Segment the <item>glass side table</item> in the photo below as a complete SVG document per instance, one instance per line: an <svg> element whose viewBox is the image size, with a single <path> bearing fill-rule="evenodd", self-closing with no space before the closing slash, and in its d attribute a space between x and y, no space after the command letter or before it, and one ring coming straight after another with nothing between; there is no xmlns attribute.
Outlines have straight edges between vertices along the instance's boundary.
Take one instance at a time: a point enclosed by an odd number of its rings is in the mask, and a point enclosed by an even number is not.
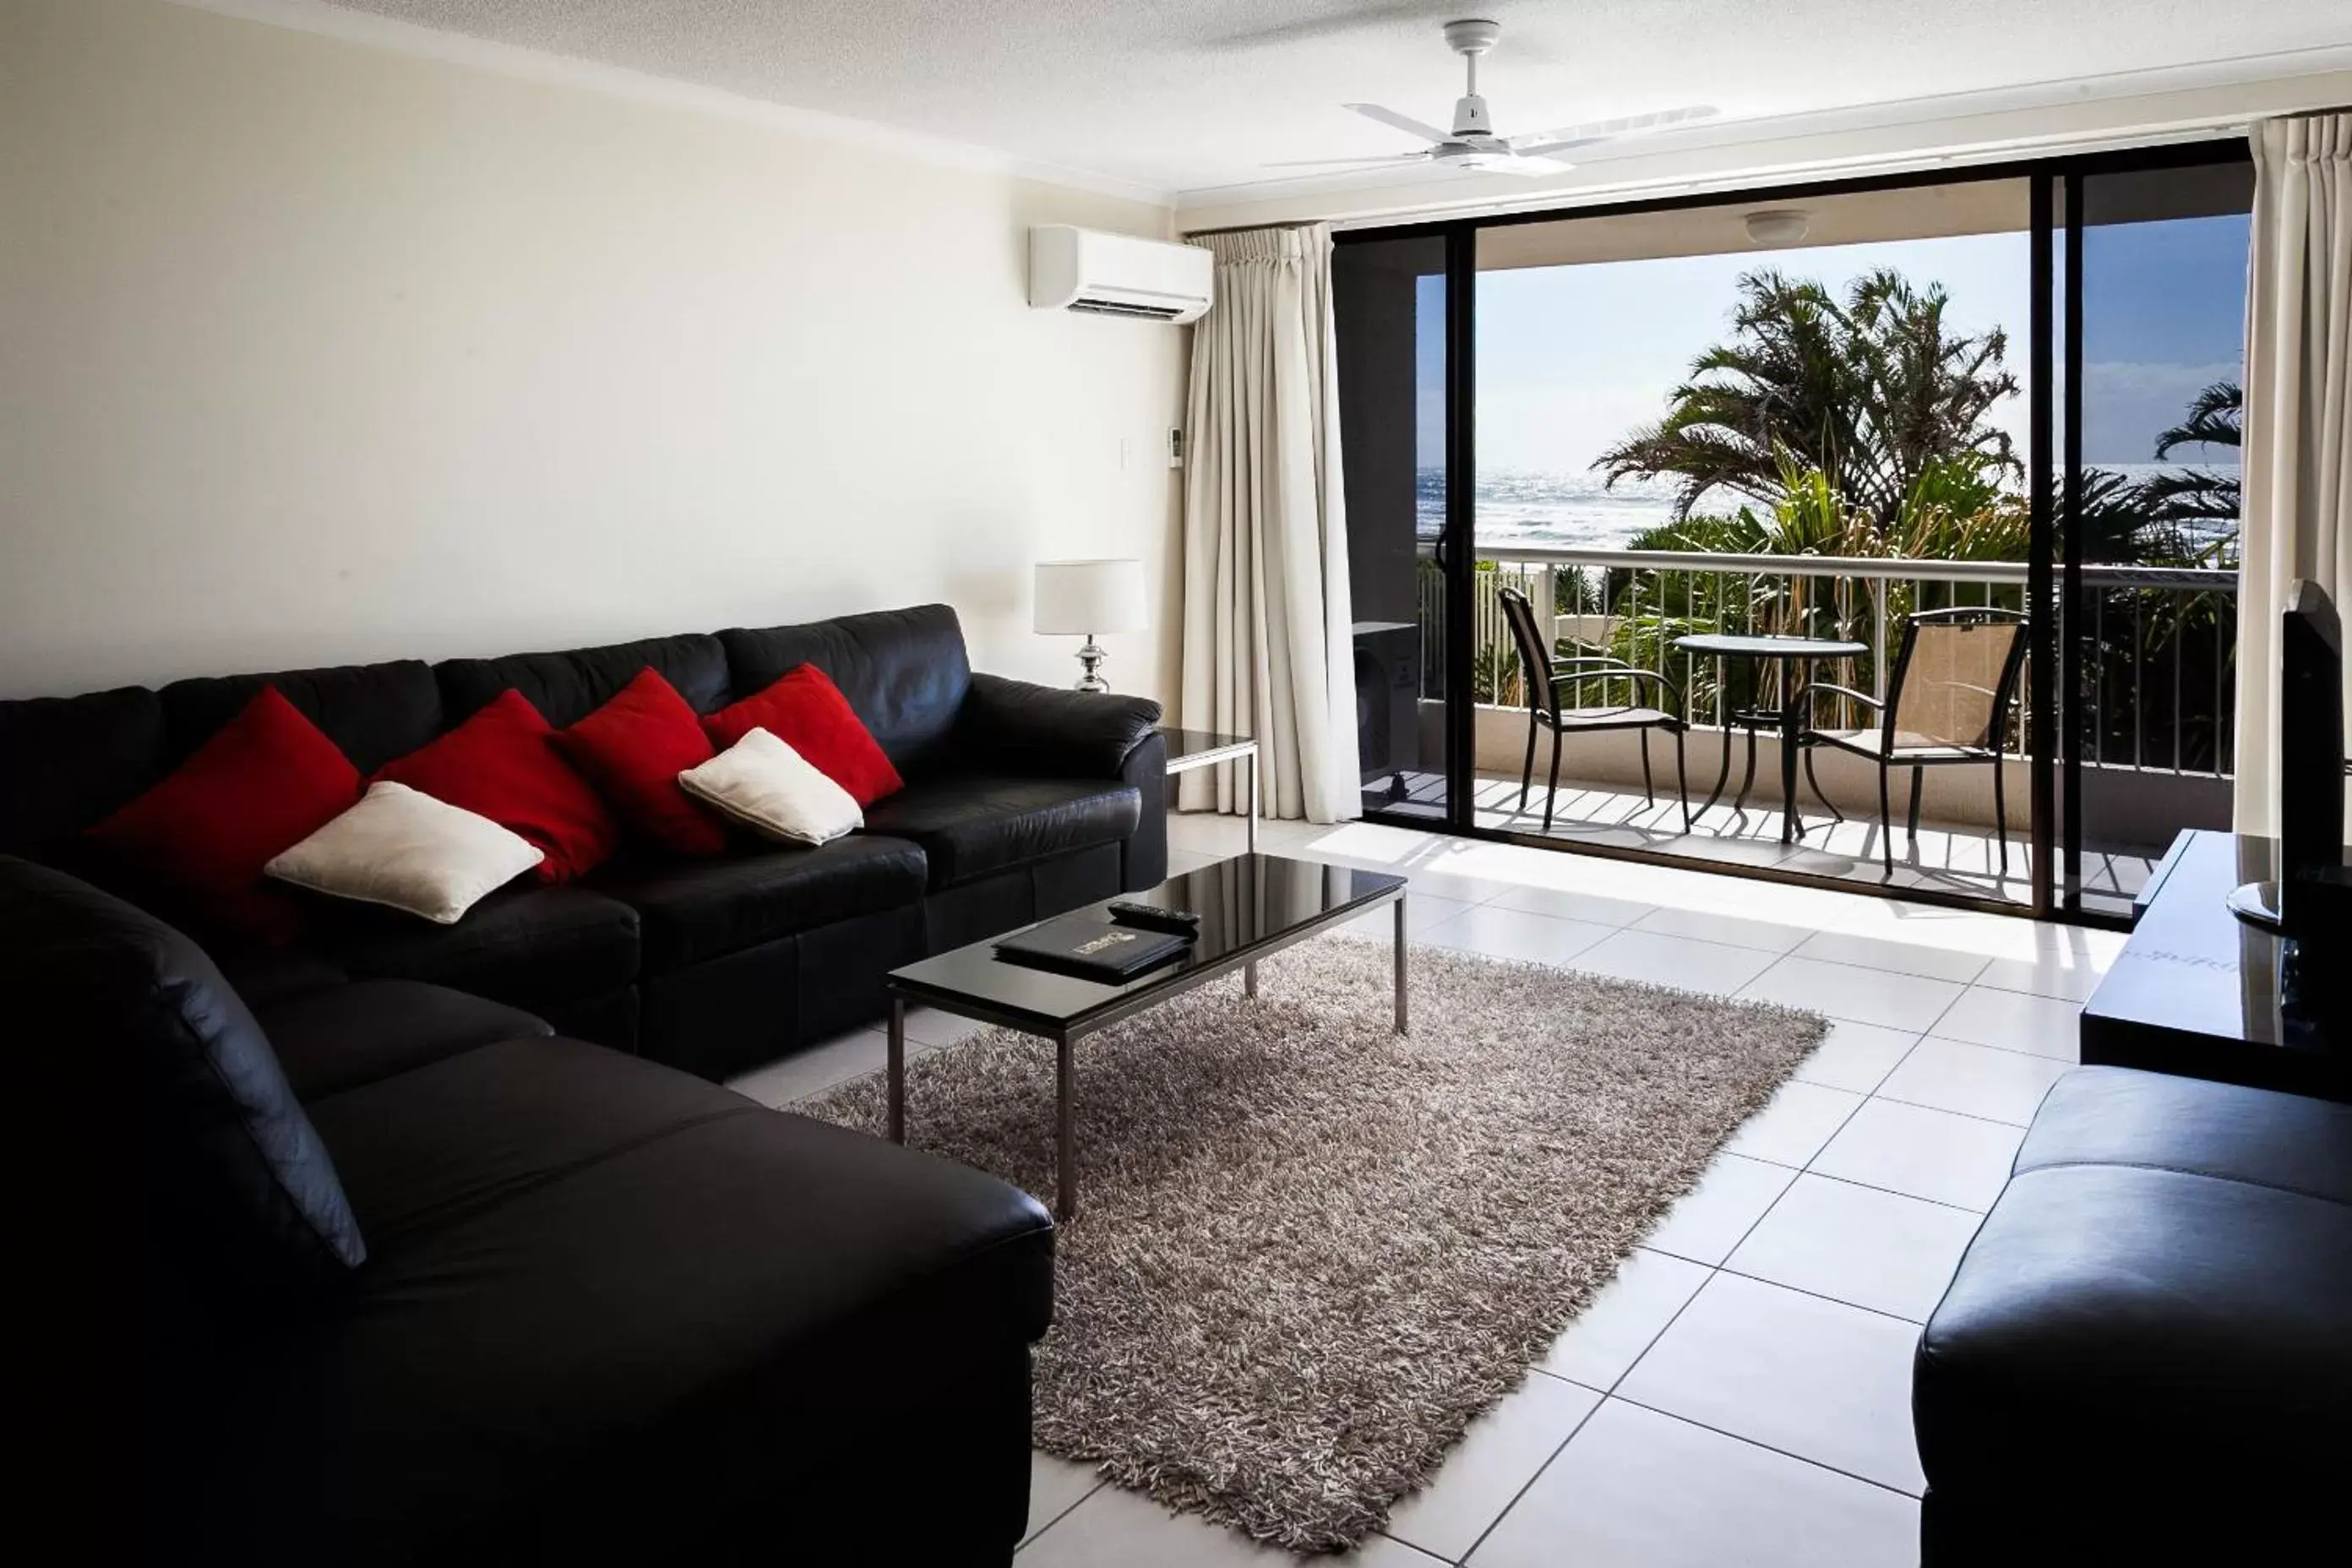
<svg viewBox="0 0 2352 1568"><path fill-rule="evenodd" d="M1170 726L1158 727L1166 747L1166 773L1170 776L1229 762L1238 762L1244 770L1246 809L1246 847L1249 853L1256 853L1258 837L1258 743L1254 738Z"/></svg>

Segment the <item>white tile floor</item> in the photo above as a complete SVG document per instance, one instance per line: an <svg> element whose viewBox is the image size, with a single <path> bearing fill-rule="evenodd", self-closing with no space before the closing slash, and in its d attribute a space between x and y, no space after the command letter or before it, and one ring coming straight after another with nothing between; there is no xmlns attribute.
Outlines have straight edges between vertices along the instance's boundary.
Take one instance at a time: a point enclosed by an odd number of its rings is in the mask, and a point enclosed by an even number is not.
<svg viewBox="0 0 2352 1568"><path fill-rule="evenodd" d="M2124 939L2110 933L1370 826L1266 825L1264 849L1401 870L1413 879L1408 926L1417 941L1805 1006L1832 1017L1831 1036L1664 1220L1519 1390L1475 1427L1426 1490L1399 1506L1387 1530L1340 1563L1391 1568L1718 1564L1896 1565L1915 1563L1919 1471L1908 1419L1909 1359L1917 1331L2001 1182L2040 1095L2074 1057L2075 1013ZM1041 1455L1033 1463L1031 1532L1022 1566L1115 1563L1123 1568L1281 1564L1286 1556L1097 1480L1087 1468ZM881 1064L881 1036L866 1029L737 1080L747 1093L778 1105ZM1239 822L1185 816L1171 823L1173 870L1240 850ZM908 1030L922 1050L951 1045L965 1026L918 1014ZM1360 934L1386 940L1382 910Z"/></svg>

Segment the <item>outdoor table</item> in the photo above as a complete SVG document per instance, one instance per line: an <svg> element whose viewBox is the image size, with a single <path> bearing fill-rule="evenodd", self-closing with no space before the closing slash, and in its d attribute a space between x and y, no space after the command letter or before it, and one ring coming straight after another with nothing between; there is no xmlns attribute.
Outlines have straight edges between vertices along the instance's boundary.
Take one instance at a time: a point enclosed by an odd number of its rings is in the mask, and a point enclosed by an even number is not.
<svg viewBox="0 0 2352 1568"><path fill-rule="evenodd" d="M1701 814L1717 803L1727 782L1731 756L1731 726L1737 724L1747 735L1747 756L1743 780L1734 804L1735 811L1742 809L1754 780L1757 729L1777 724L1781 736L1781 769L1784 790L1782 842L1792 843L1798 836L1795 782L1801 717L1790 700L1800 683L1785 677L1782 683L1783 701L1780 707L1738 709L1727 713L1718 777ZM1695 634L1675 638L1672 646L1683 653L1713 657L1717 660L1718 690L1723 690L1722 668L1730 659L1747 660L1759 667L1769 662L1805 667L1793 674L1807 674L1815 661L1859 657L1870 651L1867 645L1857 641L1776 635Z"/></svg>

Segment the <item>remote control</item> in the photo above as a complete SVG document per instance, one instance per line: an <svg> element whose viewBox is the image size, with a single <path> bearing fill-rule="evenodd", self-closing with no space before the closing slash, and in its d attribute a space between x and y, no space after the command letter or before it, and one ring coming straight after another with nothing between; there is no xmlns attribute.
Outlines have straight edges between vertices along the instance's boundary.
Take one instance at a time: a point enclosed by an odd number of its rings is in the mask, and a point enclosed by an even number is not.
<svg viewBox="0 0 2352 1568"><path fill-rule="evenodd" d="M1107 909L1115 922L1189 936L1197 935L1200 921L1198 913L1128 900L1118 900L1109 904Z"/></svg>

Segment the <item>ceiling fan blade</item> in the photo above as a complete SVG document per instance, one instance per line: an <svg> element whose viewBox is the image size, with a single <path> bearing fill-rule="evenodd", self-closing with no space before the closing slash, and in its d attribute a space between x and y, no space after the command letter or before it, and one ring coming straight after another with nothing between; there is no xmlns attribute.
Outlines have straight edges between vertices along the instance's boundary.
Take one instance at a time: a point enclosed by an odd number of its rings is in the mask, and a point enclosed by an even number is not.
<svg viewBox="0 0 2352 1568"><path fill-rule="evenodd" d="M1349 166L1374 166L1392 163L1426 162L1429 156L1424 151L1402 153L1349 158L1273 162L1258 165L1265 168L1300 168Z"/></svg>
<svg viewBox="0 0 2352 1568"><path fill-rule="evenodd" d="M1510 138L1508 144L1517 153L1539 154L1577 145L1586 145L1606 140L1649 133L1713 117L1719 111L1714 106L1691 106L1575 125Z"/></svg>
<svg viewBox="0 0 2352 1568"><path fill-rule="evenodd" d="M1360 103L1346 103L1342 107L1372 120L1407 132L1433 144L1442 143L1451 139L1449 133L1398 112L1375 104Z"/></svg>
<svg viewBox="0 0 2352 1568"><path fill-rule="evenodd" d="M1575 166L1571 163L1533 155L1519 154L1477 165L1478 171L1484 173L1499 173L1522 177L1538 177L1570 172Z"/></svg>

